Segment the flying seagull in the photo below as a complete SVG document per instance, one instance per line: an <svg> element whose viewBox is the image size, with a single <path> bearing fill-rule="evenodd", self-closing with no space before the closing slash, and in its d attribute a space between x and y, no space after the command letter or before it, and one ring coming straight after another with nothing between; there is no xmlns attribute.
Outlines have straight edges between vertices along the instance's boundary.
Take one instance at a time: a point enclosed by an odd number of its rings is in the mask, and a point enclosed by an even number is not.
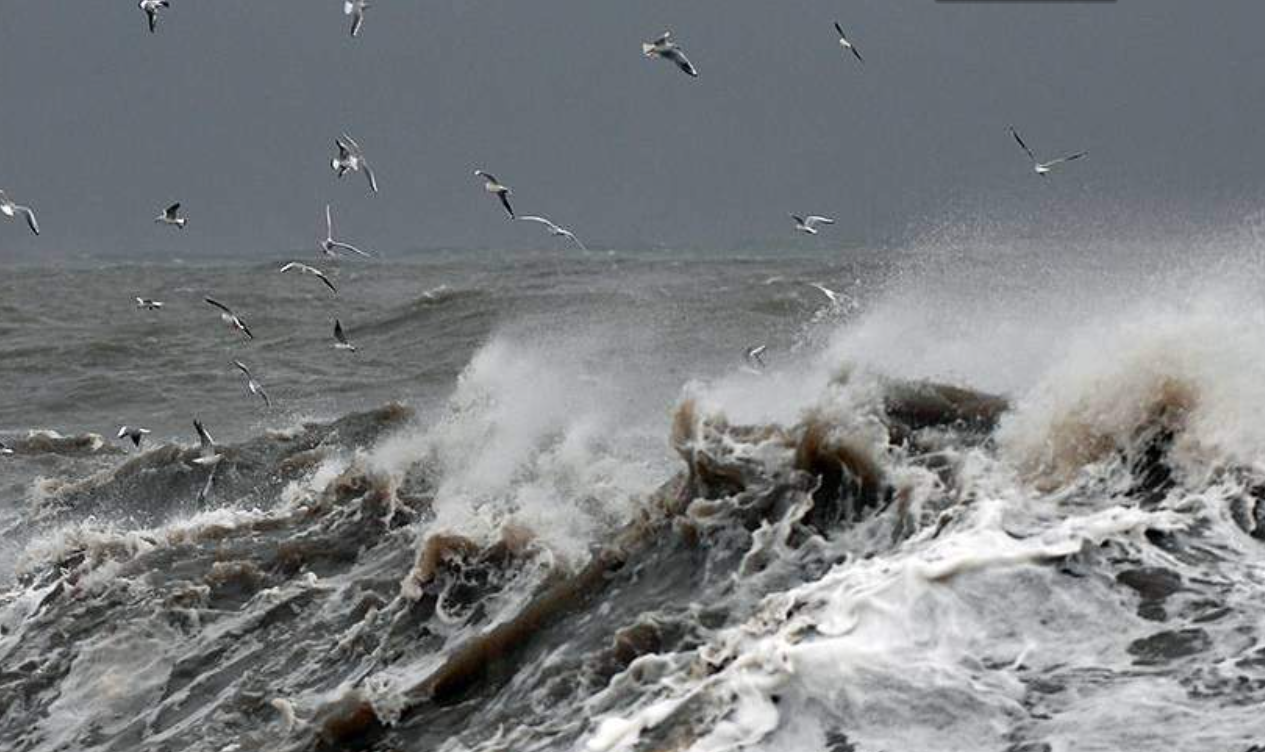
<svg viewBox="0 0 1265 752"><path fill-rule="evenodd" d="M159 215L154 219L155 223L159 223L184 229L188 219L178 216L181 204L178 202L165 209L163 213Z"/></svg>
<svg viewBox="0 0 1265 752"><path fill-rule="evenodd" d="M349 342L342 327L340 320L336 319L333 333L336 341L335 349L346 350L352 352L356 352L356 347Z"/></svg>
<svg viewBox="0 0 1265 752"><path fill-rule="evenodd" d="M372 192L376 194L378 190L376 178L359 145L351 136L344 132L335 142L340 154L331 160L331 166L339 178L343 177L348 171L359 172L363 170L368 180Z"/></svg>
<svg viewBox="0 0 1265 752"><path fill-rule="evenodd" d="M1015 140L1032 161L1034 172L1040 176L1044 176L1051 172L1053 167L1062 163L1079 159L1087 155L1088 152L1084 151L1073 154L1046 162L1039 162L1032 150L1026 144L1013 126L1009 126L1009 131Z"/></svg>
<svg viewBox="0 0 1265 752"><path fill-rule="evenodd" d="M761 369L765 367L765 363L763 359L763 355L768 347L764 345L758 345L746 349L744 357L750 366L757 369Z"/></svg>
<svg viewBox="0 0 1265 752"><path fill-rule="evenodd" d="M149 29L151 33L155 33L160 9L170 8L169 0L139 0L138 7L147 15Z"/></svg>
<svg viewBox="0 0 1265 752"><path fill-rule="evenodd" d="M820 225L833 225L835 220L823 216L811 215L804 218L794 214L790 214L791 218L795 221L795 229L806 234L816 235L820 231L816 228Z"/></svg>
<svg viewBox="0 0 1265 752"><path fill-rule="evenodd" d="M862 57L855 45L848 39L844 31L839 23L835 21L834 26L838 34L840 46L846 50L850 51L856 58L860 62L864 62Z"/></svg>
<svg viewBox="0 0 1265 752"><path fill-rule="evenodd" d="M33 210L29 207L17 204L10 199L4 191L0 190L0 213L6 217L11 219L20 213L25 217L28 225L34 234L38 236L41 232Z"/></svg>
<svg viewBox="0 0 1265 752"><path fill-rule="evenodd" d="M325 208L325 214L327 222L327 234L325 239L320 242L320 246L325 255L331 257L338 257L337 251L340 249L353 252L364 257L370 257L370 255L354 246L334 239L332 231L332 218L331 207L327 204Z"/></svg>
<svg viewBox="0 0 1265 752"><path fill-rule="evenodd" d="M666 30L663 35L654 41L642 44L643 55L651 58L656 57L668 60L675 64L682 71L692 77L697 77L698 73L681 48L670 40L671 32Z"/></svg>
<svg viewBox="0 0 1265 752"><path fill-rule="evenodd" d="M501 183L492 175L480 169L474 172L475 176L482 178L484 182L484 189L490 193L496 194L509 215L512 219L516 217L515 213L508 199L511 192L509 188Z"/></svg>
<svg viewBox="0 0 1265 752"><path fill-rule="evenodd" d="M200 444L199 455L192 460L196 465L214 467L223 459L223 455L219 454L213 439L199 420L195 419L194 424L195 429L199 437Z"/></svg>
<svg viewBox="0 0 1265 752"><path fill-rule="evenodd" d="M12 455L15 453L12 448L2 441L0 441L0 455Z"/></svg>
<svg viewBox="0 0 1265 752"><path fill-rule="evenodd" d="M810 283L810 285L823 293L828 298L832 305L838 305L842 303L843 299L842 294L832 290L822 285L815 283Z"/></svg>
<svg viewBox="0 0 1265 752"><path fill-rule="evenodd" d="M139 297L135 297L137 309L152 310L157 310L162 308L165 304L161 301Z"/></svg>
<svg viewBox="0 0 1265 752"><path fill-rule="evenodd" d="M255 380L248 367L238 360L234 360L233 364L245 375L247 383L247 388L252 395L259 396L264 402L266 407L271 407L271 402L269 397L260 384Z"/></svg>
<svg viewBox="0 0 1265 752"><path fill-rule="evenodd" d="M298 262L290 262L281 267L279 271L283 273L293 270L297 270L303 274L310 274L315 276L323 282L331 291L336 293L337 289L328 278L324 272L314 267Z"/></svg>
<svg viewBox="0 0 1265 752"><path fill-rule="evenodd" d="M221 310L220 318L233 329L240 332L248 339L254 339L253 335L241 319L229 308L223 304L213 299L206 297L205 302Z"/></svg>
<svg viewBox="0 0 1265 752"><path fill-rule="evenodd" d="M573 232L556 224L547 218L539 216L533 216L529 215L516 218L520 220L542 224L552 236L563 237L568 239L575 243L580 249L587 250L583 243L577 238Z"/></svg>
<svg viewBox="0 0 1265 752"><path fill-rule="evenodd" d="M350 31L350 35L354 38L358 37L364 22L364 18L365 10L371 5L367 0L345 0L344 5L344 11L345 15L352 16L352 25Z"/></svg>
<svg viewBox="0 0 1265 752"><path fill-rule="evenodd" d="M122 439L126 438L131 440L138 450L142 442L143 437L152 432L148 429L137 427L130 427L125 425L120 428L116 438Z"/></svg>

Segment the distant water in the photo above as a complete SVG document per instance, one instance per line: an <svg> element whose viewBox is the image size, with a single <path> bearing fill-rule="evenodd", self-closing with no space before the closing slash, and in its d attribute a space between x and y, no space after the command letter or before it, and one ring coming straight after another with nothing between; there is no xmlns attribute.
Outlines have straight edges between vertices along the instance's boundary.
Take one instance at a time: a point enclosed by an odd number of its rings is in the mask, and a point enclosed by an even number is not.
<svg viewBox="0 0 1265 752"><path fill-rule="evenodd" d="M1265 351L1257 255L1233 248L1159 249L1093 241L1077 247L937 242L891 251L447 253L333 265L337 296L310 277L279 275L273 262L3 268L0 281L0 436L18 451L0 459L0 745L12 750L569 750L1040 751L1265 749L1265 633ZM222 446L208 497L191 424L196 416ZM258 337L249 343L220 323L205 295L234 307ZM232 360L245 361L274 399L271 409L247 393ZM140 452L112 437L121 423L154 429ZM332 349L335 316L359 351ZM768 344L764 369L743 361L746 346ZM136 310L134 296L165 300L163 311ZM1220 259L1177 266L1174 254ZM833 304L811 282L841 292Z"/></svg>

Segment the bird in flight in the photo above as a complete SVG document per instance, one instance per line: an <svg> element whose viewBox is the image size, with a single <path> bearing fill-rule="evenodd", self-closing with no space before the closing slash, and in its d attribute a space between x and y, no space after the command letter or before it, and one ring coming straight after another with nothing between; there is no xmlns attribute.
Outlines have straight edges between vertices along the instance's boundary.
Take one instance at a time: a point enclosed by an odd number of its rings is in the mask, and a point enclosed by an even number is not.
<svg viewBox="0 0 1265 752"><path fill-rule="evenodd" d="M791 217L795 222L795 229L806 234L816 235L820 231L816 228L820 225L831 225L835 223L835 220L824 216L810 215L806 217L801 217L792 213Z"/></svg>
<svg viewBox="0 0 1265 752"><path fill-rule="evenodd" d="M698 72L682 50L675 42L671 41L671 31L665 31L661 37L651 42L644 42L642 46L643 54L649 58L657 57L674 63L678 68L691 77L698 77Z"/></svg>
<svg viewBox="0 0 1265 752"><path fill-rule="evenodd" d="M759 345L746 348L744 358L752 368L759 369L763 369L766 365L764 361L763 356L767 349L767 345Z"/></svg>
<svg viewBox="0 0 1265 752"><path fill-rule="evenodd" d="M344 14L352 17L352 24L350 30L350 35L354 38L358 37L364 22L365 11L370 5L369 0L346 0L344 3Z"/></svg>
<svg viewBox="0 0 1265 752"><path fill-rule="evenodd" d="M160 9L165 9L170 8L169 0L139 0L138 7L146 14L150 33L155 33Z"/></svg>
<svg viewBox="0 0 1265 752"><path fill-rule="evenodd" d="M842 294L817 283L810 283L811 286L822 292L828 299L833 306L837 306L843 303L843 296Z"/></svg>
<svg viewBox="0 0 1265 752"><path fill-rule="evenodd" d="M0 441L0 455L12 455L16 452L12 448L2 441Z"/></svg>
<svg viewBox="0 0 1265 752"><path fill-rule="evenodd" d="M858 49L847 37L844 31L839 23L835 21L834 25L839 37L838 41L841 47L846 50L851 52L855 56L858 61L863 63L864 61Z"/></svg>
<svg viewBox="0 0 1265 752"><path fill-rule="evenodd" d="M574 243L582 250L587 250L583 243L577 238L573 232L556 224L547 218L539 216L526 215L516 218L522 221L527 221L537 223L543 225L552 236L567 238Z"/></svg>
<svg viewBox="0 0 1265 752"><path fill-rule="evenodd" d="M116 438L123 439L130 439L134 444L138 450L142 442L143 437L152 432L148 429L137 427L130 427L125 425L120 428Z"/></svg>
<svg viewBox="0 0 1265 752"><path fill-rule="evenodd" d="M349 342L345 334L340 320L336 319L333 334L336 342L334 346L335 349L346 350L352 352L356 352L356 347Z"/></svg>
<svg viewBox="0 0 1265 752"><path fill-rule="evenodd" d="M233 329L240 332L248 339L254 339L253 335L243 321L227 306L213 299L206 297L205 302L221 310L220 316L221 320L227 324Z"/></svg>
<svg viewBox="0 0 1265 752"><path fill-rule="evenodd" d="M155 223L159 223L184 229L188 219L179 216L179 211L182 204L178 202L165 209L163 213L159 215L154 219Z"/></svg>
<svg viewBox="0 0 1265 752"><path fill-rule="evenodd" d="M152 310L160 310L165 304L161 301L139 297L135 297L137 309Z"/></svg>
<svg viewBox="0 0 1265 752"><path fill-rule="evenodd" d="M279 271L283 273L294 270L306 275L308 274L316 276L321 281L333 292L337 294L337 290L325 273L318 269L309 265L298 262L290 262L281 267Z"/></svg>
<svg viewBox="0 0 1265 752"><path fill-rule="evenodd" d="M376 178L359 145L351 136L344 132L335 142L339 151L338 155L331 160L331 165L339 178L343 177L348 171L355 172L364 171L372 192L376 194L378 190Z"/></svg>
<svg viewBox="0 0 1265 752"><path fill-rule="evenodd" d="M1040 162L1032 151L1027 145L1013 126L1009 126L1008 130L1014 139L1028 156L1032 160L1034 172L1041 176L1045 176L1051 172L1052 168L1060 164L1076 160L1086 156L1088 152L1084 151L1076 153L1070 155L1046 162Z"/></svg>
<svg viewBox="0 0 1265 752"><path fill-rule="evenodd" d="M509 188L501 183L491 174L481 170L475 170L474 175L484 180L484 189L488 192L497 195L509 215L511 219L515 218L515 213L508 199L511 192Z"/></svg>
<svg viewBox="0 0 1265 752"><path fill-rule="evenodd" d="M338 257L337 250L343 250L352 252L364 257L369 257L371 255L354 246L334 239L332 229L332 214L330 205L327 204L325 208L325 214L327 226L327 233L324 240L320 241L320 247L326 256L333 257Z"/></svg>
<svg viewBox="0 0 1265 752"><path fill-rule="evenodd" d="M248 367L239 360L234 360L233 365L237 367L244 375L246 379L246 385L249 392L261 398L267 407L271 407L271 402L269 397L258 381L256 381Z"/></svg>
<svg viewBox="0 0 1265 752"><path fill-rule="evenodd" d="M22 214L32 232L38 236L41 232L33 210L29 207L17 204L10 199L4 191L0 190L0 213L6 217L12 219L18 214Z"/></svg>

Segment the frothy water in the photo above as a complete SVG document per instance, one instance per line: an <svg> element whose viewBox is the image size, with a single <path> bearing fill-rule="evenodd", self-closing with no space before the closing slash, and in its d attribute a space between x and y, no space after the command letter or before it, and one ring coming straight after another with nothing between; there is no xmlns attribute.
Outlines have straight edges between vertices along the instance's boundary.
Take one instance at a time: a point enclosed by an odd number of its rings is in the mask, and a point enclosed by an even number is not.
<svg viewBox="0 0 1265 752"><path fill-rule="evenodd" d="M318 298L291 291L256 313L265 347L242 349L192 305L156 322L138 313L114 334L57 309L7 323L5 376L41 396L0 411L17 454L2 459L5 581L0 601L0 734L16 750L698 750L1236 750L1265 744L1265 506L1265 433L1254 412L1265 399L1260 270L1253 246L1166 248L1091 241L1059 247L979 241L958 248L940 235L928 245L848 257L544 256L506 265L447 256L344 269L341 287L371 292L337 304L364 356L351 361L326 346ZM231 378L196 376L244 352L284 398L264 415ZM226 447L209 499L196 501L206 475L184 423L196 411ZM188 298L219 279L236 279L243 301L275 292L254 268L196 269ZM153 403L154 442L139 454L108 439L114 422ZM39 296L39 285L96 284L69 271L29 275L5 294ZM743 364L744 348L769 343L769 368ZM66 331L58 349L32 346L50 325ZM124 267L103 274L116 287L140 274ZM845 293L834 305L810 281ZM126 365L151 350L147 368Z"/></svg>

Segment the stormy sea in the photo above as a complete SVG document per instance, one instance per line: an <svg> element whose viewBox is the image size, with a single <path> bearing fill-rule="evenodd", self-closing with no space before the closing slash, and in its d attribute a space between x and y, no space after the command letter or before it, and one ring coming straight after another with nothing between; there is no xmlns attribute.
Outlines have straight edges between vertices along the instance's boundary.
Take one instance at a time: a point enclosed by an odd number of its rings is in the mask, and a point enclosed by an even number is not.
<svg viewBox="0 0 1265 752"><path fill-rule="evenodd" d="M1188 239L1047 238L930 231L919 241L884 247L593 251L435 251L336 265L337 296L313 278L278 274L274 261L7 265L0 276L0 438L13 452L0 457L0 747L8 752L300 751L591 752L1259 751L1265 749L1265 317L1261 304L1265 243L1233 232ZM250 341L225 326L204 296L228 303L256 335ZM221 461L203 465L194 419L214 437ZM247 364L272 404L248 392L234 359ZM123 424L151 429L138 448L115 436ZM334 348L333 319L339 318L355 351ZM136 308L136 296L164 300L162 310Z"/></svg>

